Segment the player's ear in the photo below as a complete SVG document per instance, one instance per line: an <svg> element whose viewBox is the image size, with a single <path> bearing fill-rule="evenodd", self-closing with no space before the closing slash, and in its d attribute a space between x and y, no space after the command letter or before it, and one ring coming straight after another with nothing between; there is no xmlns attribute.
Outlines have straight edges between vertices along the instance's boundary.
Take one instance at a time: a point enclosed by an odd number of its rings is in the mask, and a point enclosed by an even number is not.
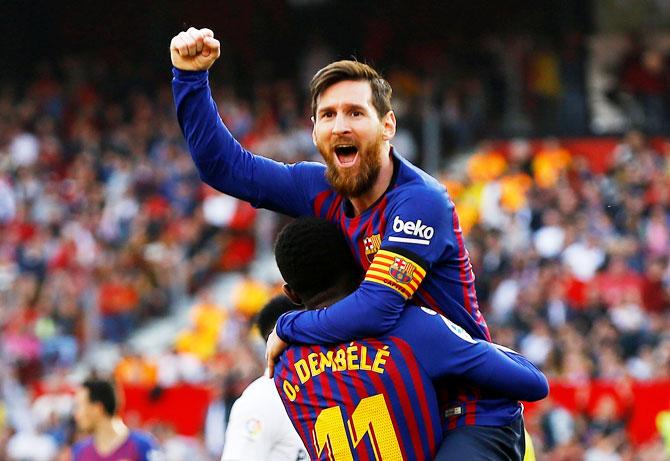
<svg viewBox="0 0 670 461"><path fill-rule="evenodd" d="M284 293L294 304L298 305L302 305L303 303L300 297L293 290L288 284L284 284L282 288Z"/></svg>
<svg viewBox="0 0 670 461"><path fill-rule="evenodd" d="M313 115L311 118L312 123L313 123L312 138L313 143L316 147L317 144L316 135L315 129L316 130L315 118Z"/></svg>
<svg viewBox="0 0 670 461"><path fill-rule="evenodd" d="M391 140L395 136L396 132L396 127L397 121L394 113L391 109L382 119L382 136L385 141Z"/></svg>

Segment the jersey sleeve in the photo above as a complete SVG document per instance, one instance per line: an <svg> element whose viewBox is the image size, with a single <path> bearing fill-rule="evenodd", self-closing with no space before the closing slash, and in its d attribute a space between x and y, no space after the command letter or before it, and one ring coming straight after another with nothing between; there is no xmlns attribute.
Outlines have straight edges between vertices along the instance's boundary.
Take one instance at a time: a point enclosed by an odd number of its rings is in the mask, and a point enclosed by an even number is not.
<svg viewBox="0 0 670 461"><path fill-rule="evenodd" d="M264 461L269 459L274 437L272 422L267 414L267 409L264 409L264 399L254 399L247 394L243 394L233 405L225 434L224 445L221 461Z"/></svg>
<svg viewBox="0 0 670 461"><path fill-rule="evenodd" d="M325 309L291 312L283 315L277 323L276 331L281 338L291 343L321 344L334 343L379 336L389 331L397 322L407 300L414 295L433 263L443 257L445 251L453 251L455 237L453 229L453 205L445 195L436 190L409 186L403 193L403 197L389 209L389 219L381 246L367 272L364 281L354 293Z"/></svg>
<svg viewBox="0 0 670 461"><path fill-rule="evenodd" d="M279 337L290 343L315 344L339 343L361 338L379 336L392 328L396 323L401 313L406 300L399 293L378 284L364 281L356 291L329 307L315 310L294 311L283 314L278 320L275 328Z"/></svg>
<svg viewBox="0 0 670 461"><path fill-rule="evenodd" d="M390 205L387 214L387 224L380 249L391 249L417 257L424 265L423 269L428 270L430 266L446 257L454 256L460 246L460 228L455 216L453 203L443 190L417 186L407 187L400 198Z"/></svg>
<svg viewBox="0 0 670 461"><path fill-rule="evenodd" d="M407 336L417 358L432 379L455 377L466 380L476 386L510 399L528 401L540 400L548 395L549 389L547 380L543 373L522 355L502 346L482 340L473 339L464 329L442 316L426 308L411 307L412 311L411 327L402 329Z"/></svg>
<svg viewBox="0 0 670 461"><path fill-rule="evenodd" d="M82 460L82 454L86 441L84 440L85 441L80 441L74 444L71 449L71 454L73 461L78 461Z"/></svg>
<svg viewBox="0 0 670 461"><path fill-rule="evenodd" d="M132 435L137 445L141 461L163 461L164 458L157 442L150 434L141 432L133 432Z"/></svg>
<svg viewBox="0 0 670 461"><path fill-rule="evenodd" d="M173 69L173 93L178 121L201 179L207 184L224 193L249 202L255 207L271 209L294 217L312 214L311 204L312 190L322 181L324 168L321 164L310 162L303 162L293 165L289 165L256 155L243 148L222 122L210 91L207 71L196 72Z"/></svg>

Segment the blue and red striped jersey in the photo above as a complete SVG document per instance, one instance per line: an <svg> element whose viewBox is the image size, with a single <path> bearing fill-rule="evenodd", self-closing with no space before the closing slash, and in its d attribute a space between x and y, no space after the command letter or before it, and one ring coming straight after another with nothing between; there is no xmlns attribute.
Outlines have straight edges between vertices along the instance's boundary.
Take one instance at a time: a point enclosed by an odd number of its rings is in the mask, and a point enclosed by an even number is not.
<svg viewBox="0 0 670 461"><path fill-rule="evenodd" d="M396 323L408 300L440 312L475 338L490 340L488 328L477 303L473 272L454 205L445 188L436 180L393 152L394 174L388 189L375 204L358 216L352 216L349 201L331 188L325 177L325 165L314 162L284 164L249 152L236 141L222 122L210 93L207 71L191 72L174 69L173 89L178 119L199 174L206 183L225 193L249 202L254 206L270 209L293 217L315 215L336 222L345 233L352 249L365 272L364 280L356 291L326 310L289 313L281 317L276 328L277 334L289 342L311 344L331 344L367 337L376 337L389 331ZM468 410L450 418L450 425L484 424L479 416L487 407L477 405L488 396L471 387L457 388L442 386L439 399L445 412L457 407ZM510 423L502 412L497 420L501 425ZM510 408L519 404L509 401Z"/></svg>
<svg viewBox="0 0 670 461"><path fill-rule="evenodd" d="M512 399L536 400L547 395L548 385L543 374L522 356L483 340L475 340L457 325L427 308L408 306L393 329L388 334L376 339L365 339L332 346L314 345L291 346L281 357L275 369L275 384L292 422L310 453L310 458L334 461L347 460L432 460L441 441L443 432L433 381L437 380L466 382L489 391L501 400ZM510 409L510 417L519 417L521 407Z"/></svg>
<svg viewBox="0 0 670 461"><path fill-rule="evenodd" d="M408 345L397 337L388 336L377 340L361 340L337 346L293 346L285 353L276 370L275 381L289 416L313 460L428 460L435 454L442 437L442 432L435 393L429 379L416 362ZM408 387L401 383L412 383Z"/></svg>
<svg viewBox="0 0 670 461"><path fill-rule="evenodd" d="M116 460L139 461L151 461L156 459L160 459L160 455L157 443L151 435L144 432L132 430L129 434L127 439L110 453L102 454L96 449L94 441L92 437L87 438L75 444L72 449L72 456L74 461L101 461Z"/></svg>

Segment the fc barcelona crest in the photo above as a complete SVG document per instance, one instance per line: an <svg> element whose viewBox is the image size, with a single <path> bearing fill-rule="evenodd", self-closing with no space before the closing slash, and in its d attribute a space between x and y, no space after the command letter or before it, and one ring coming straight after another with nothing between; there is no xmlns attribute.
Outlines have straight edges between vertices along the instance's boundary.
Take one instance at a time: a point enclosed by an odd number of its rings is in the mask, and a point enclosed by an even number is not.
<svg viewBox="0 0 670 461"><path fill-rule="evenodd" d="M380 234L374 234L364 238L363 243L364 243L365 253L367 259L371 264L375 255L381 247L381 239Z"/></svg>
<svg viewBox="0 0 670 461"><path fill-rule="evenodd" d="M412 280L412 275L415 269L414 265L399 257L395 257L393 264L389 268L389 274L396 280L401 283L406 284Z"/></svg>

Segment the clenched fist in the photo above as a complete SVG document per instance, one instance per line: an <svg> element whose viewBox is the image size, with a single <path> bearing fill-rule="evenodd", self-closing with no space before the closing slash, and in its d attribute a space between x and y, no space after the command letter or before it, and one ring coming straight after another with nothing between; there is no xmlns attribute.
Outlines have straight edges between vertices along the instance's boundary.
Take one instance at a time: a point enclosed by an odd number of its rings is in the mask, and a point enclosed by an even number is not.
<svg viewBox="0 0 670 461"><path fill-rule="evenodd" d="M191 27L186 32L181 32L172 39L170 46L171 59L173 66L181 70L189 70L193 71L208 70L220 55L220 42L214 38L212 30L206 28L198 29Z"/></svg>

